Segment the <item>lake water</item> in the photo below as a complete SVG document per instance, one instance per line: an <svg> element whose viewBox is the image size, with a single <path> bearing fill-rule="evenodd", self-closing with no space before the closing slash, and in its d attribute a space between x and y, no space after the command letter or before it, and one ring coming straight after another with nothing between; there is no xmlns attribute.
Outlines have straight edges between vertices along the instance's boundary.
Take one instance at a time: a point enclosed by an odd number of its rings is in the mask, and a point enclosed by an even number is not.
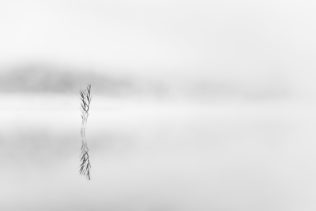
<svg viewBox="0 0 316 211"><path fill-rule="evenodd" d="M74 96L38 96L2 95L0 102L0 163L1 167L0 182L0 210L9 211L17 210L30 211L64 211L77 210L102 211L106 210L115 211L205 211L279 211L316 210L316 152L316 104L312 102L284 101L272 101L254 102L238 101L198 102L179 100L117 99L94 97L86 131L92 165L92 180L88 181L79 174L80 136L80 114L79 99Z"/></svg>

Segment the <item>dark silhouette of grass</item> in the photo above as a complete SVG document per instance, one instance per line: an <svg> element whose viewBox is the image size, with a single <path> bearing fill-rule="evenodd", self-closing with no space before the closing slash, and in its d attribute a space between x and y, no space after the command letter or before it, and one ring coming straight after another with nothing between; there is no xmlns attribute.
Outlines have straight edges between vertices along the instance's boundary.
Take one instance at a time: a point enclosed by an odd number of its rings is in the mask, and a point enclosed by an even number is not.
<svg viewBox="0 0 316 211"><path fill-rule="evenodd" d="M89 156L89 149L87 143L85 132L87 121L89 114L91 99L91 84L89 84L85 90L81 90L80 92L81 108L81 116L82 120L81 129L81 138L82 142L81 151L81 155L80 174L86 176L89 181L91 178L90 169L91 171L91 166Z"/></svg>

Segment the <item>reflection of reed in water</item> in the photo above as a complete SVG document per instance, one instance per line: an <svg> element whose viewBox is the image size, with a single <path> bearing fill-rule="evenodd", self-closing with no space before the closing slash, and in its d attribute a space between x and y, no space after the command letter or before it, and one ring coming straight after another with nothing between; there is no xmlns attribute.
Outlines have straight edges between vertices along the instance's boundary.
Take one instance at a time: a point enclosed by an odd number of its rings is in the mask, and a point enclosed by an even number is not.
<svg viewBox="0 0 316 211"><path fill-rule="evenodd" d="M89 181L90 179L90 172L91 166L89 158L89 151L86 138L85 132L87 121L89 114L90 105L91 99L91 84L89 84L85 90L81 90L80 92L81 106L81 119L82 117L81 132L82 143L81 150L81 159L80 170L80 174L86 176Z"/></svg>

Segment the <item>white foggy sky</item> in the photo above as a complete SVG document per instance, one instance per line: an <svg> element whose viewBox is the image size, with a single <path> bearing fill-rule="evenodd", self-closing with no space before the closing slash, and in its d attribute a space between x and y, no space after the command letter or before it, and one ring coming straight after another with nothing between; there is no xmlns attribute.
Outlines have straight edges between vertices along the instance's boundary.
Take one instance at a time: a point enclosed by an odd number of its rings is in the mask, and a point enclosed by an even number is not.
<svg viewBox="0 0 316 211"><path fill-rule="evenodd" d="M124 0L106 1L96 0L82 1L59 0L49 1L42 0L34 1L11 0L0 2L0 60L2 64L35 61L64 62L68 64L102 67L111 67L144 74L160 74L215 77L234 80L251 79L259 80L263 78L275 77L308 89L313 87L315 63L314 59L316 47L315 43L316 35L316 3L312 1L302 1L268 0L256 1L236 0L215 1L161 0L157 1L139 0L130 1Z"/></svg>

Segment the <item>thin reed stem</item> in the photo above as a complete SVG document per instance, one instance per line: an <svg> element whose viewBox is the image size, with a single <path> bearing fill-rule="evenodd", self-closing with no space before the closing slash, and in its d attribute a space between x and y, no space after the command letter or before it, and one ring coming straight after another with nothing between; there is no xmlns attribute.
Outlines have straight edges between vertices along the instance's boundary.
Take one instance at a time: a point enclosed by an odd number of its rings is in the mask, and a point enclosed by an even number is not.
<svg viewBox="0 0 316 211"><path fill-rule="evenodd" d="M79 169L80 174L86 176L89 181L91 177L90 171L91 167L89 156L89 149L87 143L85 131L86 129L87 121L89 114L91 99L91 84L89 84L85 90L81 90L80 92L81 108L81 116L82 120L81 127L81 138L82 142L81 149L81 158L80 171Z"/></svg>

